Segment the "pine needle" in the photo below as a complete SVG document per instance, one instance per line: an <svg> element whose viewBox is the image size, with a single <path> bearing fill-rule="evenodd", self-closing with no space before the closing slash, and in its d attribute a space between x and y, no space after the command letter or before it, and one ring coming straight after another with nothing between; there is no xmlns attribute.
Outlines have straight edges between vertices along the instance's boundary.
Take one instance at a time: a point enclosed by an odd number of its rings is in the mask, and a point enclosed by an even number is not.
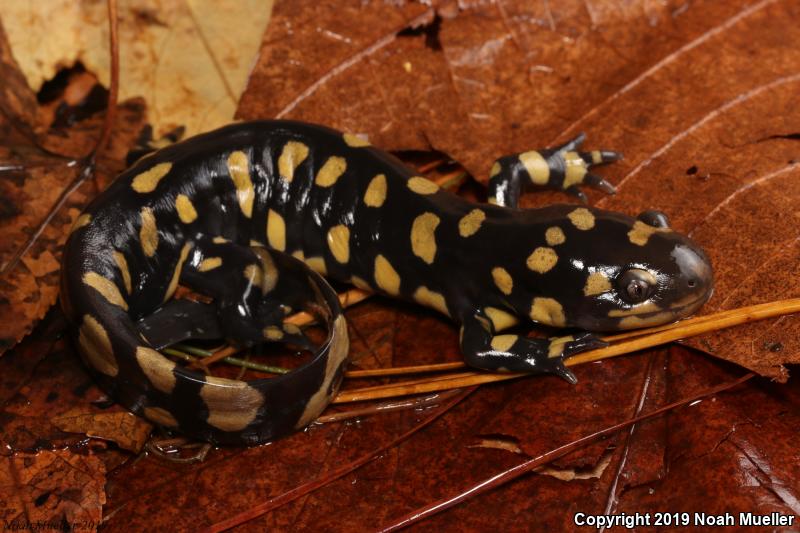
<svg viewBox="0 0 800 533"><path fill-rule="evenodd" d="M674 324L627 332L603 338L609 346L580 353L566 360L565 365L570 366L606 359L713 331L768 318L800 312L800 298L796 298L749 306L685 320ZM424 379L417 379L391 384L342 391L334 398L333 403L345 403L380 399L445 390L519 378L530 374L509 373L505 374L493 374L482 372L463 372ZM352 372L347 374L355 377L373 377L459 369L463 367L463 363L443 363L445 364Z"/></svg>

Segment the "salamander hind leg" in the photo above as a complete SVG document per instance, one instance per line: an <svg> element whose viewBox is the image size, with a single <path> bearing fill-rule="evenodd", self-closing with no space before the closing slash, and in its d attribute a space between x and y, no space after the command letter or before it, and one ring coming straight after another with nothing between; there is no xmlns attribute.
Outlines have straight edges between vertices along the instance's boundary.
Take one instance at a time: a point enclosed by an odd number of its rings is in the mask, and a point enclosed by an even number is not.
<svg viewBox="0 0 800 533"><path fill-rule="evenodd" d="M496 334L492 322L481 310L463 320L461 332L461 347L466 363L473 367L486 370L506 372L542 373L555 374L572 383L577 381L574 375L564 364L565 359L579 352L608 345L591 333L547 339L543 338L530 339L514 334Z"/></svg>
<svg viewBox="0 0 800 533"><path fill-rule="evenodd" d="M297 326L283 321L294 310L301 310L304 302L315 300L305 276L299 276L295 269L285 265L280 255L265 248L244 246L217 238L213 239L200 238L193 249L193 255L184 267L181 280L193 289L213 297L222 335L230 341L246 345L267 341L281 341L308 348L312 345Z"/></svg>
<svg viewBox="0 0 800 533"><path fill-rule="evenodd" d="M590 172L591 167L612 162L621 159L622 155L616 152L607 150L578 151L586 136L582 133L569 141L553 149L532 150L499 158L492 167L488 189L489 203L511 207L517 207L521 195L526 189L535 186L563 191L586 202L586 196L580 187L588 186L610 194L615 194L615 188L606 180Z"/></svg>

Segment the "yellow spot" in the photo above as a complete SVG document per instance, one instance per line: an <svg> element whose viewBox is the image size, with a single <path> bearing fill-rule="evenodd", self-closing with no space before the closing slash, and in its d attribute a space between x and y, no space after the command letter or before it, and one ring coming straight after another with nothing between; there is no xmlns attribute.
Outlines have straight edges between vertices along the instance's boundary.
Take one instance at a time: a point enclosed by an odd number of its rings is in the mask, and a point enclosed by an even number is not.
<svg viewBox="0 0 800 533"><path fill-rule="evenodd" d="M294 251L291 255L301 261L305 261L305 257L303 249L299 249Z"/></svg>
<svg viewBox="0 0 800 533"><path fill-rule="evenodd" d="M259 287L264 295L273 289L277 284L278 272L268 252L264 251L264 253L259 255L260 265L254 264L250 264L245 267L243 274L246 279L253 285Z"/></svg>
<svg viewBox="0 0 800 533"><path fill-rule="evenodd" d="M159 182L171 169L173 163L166 162L155 165L148 170L136 176L132 181L131 185L134 190L139 193L149 193L156 189Z"/></svg>
<svg viewBox="0 0 800 533"><path fill-rule="evenodd" d="M415 301L423 305L437 310L445 314L449 314L445 299L443 295L437 292L429 290L427 287L422 286L417 289L413 295Z"/></svg>
<svg viewBox="0 0 800 533"><path fill-rule="evenodd" d="M423 177L417 176L411 178L406 182L409 189L418 194L425 195L429 195L438 192L439 186L433 182Z"/></svg>
<svg viewBox="0 0 800 533"><path fill-rule="evenodd" d="M592 163L594 164L598 164L602 163L602 155L600 151L596 150L595 150L591 152Z"/></svg>
<svg viewBox="0 0 800 533"><path fill-rule="evenodd" d="M501 331L519 323L519 319L514 315L504 310L493 307L485 307L484 311L491 321L495 331Z"/></svg>
<svg viewBox="0 0 800 533"><path fill-rule="evenodd" d="M217 268L222 265L222 259L219 257L209 257L202 260L198 266L197 270L200 272L206 272Z"/></svg>
<svg viewBox="0 0 800 533"><path fill-rule="evenodd" d="M327 236L327 240L330 250L336 261L342 264L346 264L349 260L350 252L349 245L350 235L350 231L348 227L344 225L337 225L329 230Z"/></svg>
<svg viewBox="0 0 800 533"><path fill-rule="evenodd" d="M132 290L132 282L130 273L125 256L120 252L115 250L112 255L118 267L122 276L124 285L128 294L131 294Z"/></svg>
<svg viewBox="0 0 800 533"><path fill-rule="evenodd" d="M657 232L667 232L672 231L668 228L661 228L648 225L641 221L637 220L630 231L628 232L628 236L631 243L641 246L644 246L648 241L651 235Z"/></svg>
<svg viewBox="0 0 800 533"><path fill-rule="evenodd" d="M179 218L183 223L188 224L194 222L197 218L197 213L190 199L186 195L180 194L176 197L175 204Z"/></svg>
<svg viewBox="0 0 800 533"><path fill-rule="evenodd" d="M531 319L539 323L556 327L564 327L566 322L564 312L560 303L554 299L543 297L536 297L533 300L530 312Z"/></svg>
<svg viewBox="0 0 800 533"><path fill-rule="evenodd" d="M387 192L387 182L384 174L377 174L370 182L366 190L364 197L364 203L370 207L381 207L385 201Z"/></svg>
<svg viewBox="0 0 800 533"><path fill-rule="evenodd" d="M176 380L173 371L176 365L157 351L147 347L141 346L136 348L136 359L141 369L148 379L157 390L167 394L171 394L174 388Z"/></svg>
<svg viewBox="0 0 800 533"><path fill-rule="evenodd" d="M263 273L259 265L251 263L245 266L243 274L250 284L259 287L262 285Z"/></svg>
<svg viewBox="0 0 800 533"><path fill-rule="evenodd" d="M307 158L310 149L303 143L295 141L289 141L284 146L278 160L278 165L279 175L288 182L292 181L297 167Z"/></svg>
<svg viewBox="0 0 800 533"><path fill-rule="evenodd" d="M569 151L564 154L564 158L566 167L564 180L562 186L563 189L567 189L571 186L582 183L587 172L587 168L584 160L579 156L577 152Z"/></svg>
<svg viewBox="0 0 800 533"><path fill-rule="evenodd" d="M262 247L254 247L253 251L259 259L261 270L263 274L263 277L261 285L262 291L265 294L275 288L277 284L279 274L274 262L273 258L269 251Z"/></svg>
<svg viewBox="0 0 800 533"><path fill-rule="evenodd" d="M493 205L499 205L498 202L497 198L493 196L491 196L487 198L487 203Z"/></svg>
<svg viewBox="0 0 800 533"><path fill-rule="evenodd" d="M399 275L388 260L383 255L378 255L375 260L374 268L376 285L382 290L387 293L393 295L398 295L401 281Z"/></svg>
<svg viewBox="0 0 800 533"><path fill-rule="evenodd" d="M527 259L527 265L529 269L539 273L545 273L552 269L556 264L558 260L558 257L556 253L552 248L546 247L537 247Z"/></svg>
<svg viewBox="0 0 800 533"><path fill-rule="evenodd" d="M90 223L92 219L91 214L85 213L79 216L75 221L70 229L70 233L74 232Z"/></svg>
<svg viewBox="0 0 800 533"><path fill-rule="evenodd" d="M342 374L340 370L347 361L349 350L349 340L347 327L344 317L340 315L334 321L331 334L331 342L323 380L321 385L309 400L295 427L299 428L304 427L317 418L327 405L338 389L339 384L332 381Z"/></svg>
<svg viewBox="0 0 800 533"><path fill-rule="evenodd" d="M407 73L411 73L413 68L412 63L408 61L405 61L403 64L403 68Z"/></svg>
<svg viewBox="0 0 800 533"><path fill-rule="evenodd" d="M114 357L112 346L107 333L103 326L93 317L87 314L83 318L79 331L78 343L82 353L90 366L99 372L112 377L116 376L118 372L118 365Z"/></svg>
<svg viewBox="0 0 800 533"><path fill-rule="evenodd" d="M574 210L567 215L567 216L575 227L580 230L588 230L594 227L595 223L595 218L591 211L582 207Z"/></svg>
<svg viewBox="0 0 800 533"><path fill-rule="evenodd" d="M619 317L644 314L653 313L663 310L657 303L651 301L636 305L628 309L613 309L608 312L608 317Z"/></svg>
<svg viewBox="0 0 800 533"><path fill-rule="evenodd" d="M114 282L94 272L86 272L82 278L83 283L91 287L101 294L109 303L120 307L125 310L128 310L128 305L117 286Z"/></svg>
<svg viewBox="0 0 800 533"><path fill-rule="evenodd" d="M304 262L313 270L318 273L322 275L327 275L327 267L324 258L320 256L305 258Z"/></svg>
<svg viewBox="0 0 800 533"><path fill-rule="evenodd" d="M474 209L459 220L459 232L462 237L468 237L475 234L480 228L482 223L486 217L485 213L479 209Z"/></svg>
<svg viewBox="0 0 800 533"><path fill-rule="evenodd" d="M158 425L169 427L177 427L178 424L173 415L163 408L157 407L145 407L142 414L145 418Z"/></svg>
<svg viewBox="0 0 800 533"><path fill-rule="evenodd" d="M548 245L551 246L559 245L564 243L566 239L565 235L563 231L560 227L554 226L548 228L545 233L545 238Z"/></svg>
<svg viewBox="0 0 800 533"><path fill-rule="evenodd" d="M495 350L501 352L507 352L517 341L519 337L517 335L509 334L504 335L499 335L492 337L491 343L491 347Z"/></svg>
<svg viewBox="0 0 800 533"><path fill-rule="evenodd" d="M271 248L280 251L285 251L286 247L286 229L285 222L282 216L271 208L268 212L266 234L267 232L267 240Z"/></svg>
<svg viewBox="0 0 800 533"><path fill-rule="evenodd" d="M249 163L247 154L241 151L234 151L229 156L227 162L229 173L236 189L237 199L240 206L241 210L245 217L250 218L252 213L254 198L254 189L249 170Z"/></svg>
<svg viewBox="0 0 800 533"><path fill-rule="evenodd" d="M261 393L246 382L210 376L205 376L206 383L201 387L200 394L208 409L207 423L212 426L223 431L241 431L254 421L264 401L264 397Z"/></svg>
<svg viewBox="0 0 800 533"><path fill-rule="evenodd" d="M212 242L216 244L223 244L229 242L228 239L225 238L221 236L215 236L214 238L213 236Z"/></svg>
<svg viewBox="0 0 800 533"><path fill-rule="evenodd" d="M348 133L345 133L343 136L344 141L348 146L356 148L369 146L370 144L368 140L362 136Z"/></svg>
<svg viewBox="0 0 800 533"><path fill-rule="evenodd" d="M263 334L264 338L270 340L275 341L280 340L284 337L284 333L282 329L276 326L268 326L263 329Z"/></svg>
<svg viewBox="0 0 800 533"><path fill-rule="evenodd" d="M296 325L291 323L284 323L283 325L283 329L287 334L294 335L301 335L302 331L299 326Z"/></svg>
<svg viewBox="0 0 800 533"><path fill-rule="evenodd" d="M583 291L585 296L590 296L600 294L608 291L612 288L609 279L605 273L600 271L598 271L590 274L587 278Z"/></svg>
<svg viewBox="0 0 800 533"><path fill-rule="evenodd" d="M564 336L550 339L548 350L548 357L551 358L559 357L563 355L566 343L574 341L574 336Z"/></svg>
<svg viewBox="0 0 800 533"><path fill-rule="evenodd" d="M329 187L335 184L339 178L345 171L347 166L344 158L336 156L333 156L328 158L318 172L315 182L319 187Z"/></svg>
<svg viewBox="0 0 800 533"><path fill-rule="evenodd" d="M513 289L513 280L511 276L504 268L500 267L495 267L492 271L492 276L495 284L500 290L502 292L507 295L510 295Z"/></svg>
<svg viewBox="0 0 800 533"><path fill-rule="evenodd" d="M428 264L432 264L435 257L437 247L435 237L435 231L440 222L439 217L429 212L421 214L413 221L410 237L413 254L419 257Z"/></svg>
<svg viewBox="0 0 800 533"><path fill-rule="evenodd" d="M519 159L530 176L531 182L537 185L545 185L548 183L550 175L550 170L546 159L537 151L530 151L519 154Z"/></svg>
<svg viewBox="0 0 800 533"><path fill-rule="evenodd" d="M365 290L371 290L372 288L369 283L365 280L357 276L351 276L350 283L356 287Z"/></svg>
<svg viewBox="0 0 800 533"><path fill-rule="evenodd" d="M501 164L499 162L495 162L491 168L490 173L490 178L492 178L499 174L501 172L502 168Z"/></svg>
<svg viewBox="0 0 800 533"><path fill-rule="evenodd" d="M634 316L629 316L621 319L618 324L618 329L634 329L651 326L655 326L674 321L676 317L672 312L667 311L644 317Z"/></svg>
<svg viewBox="0 0 800 533"><path fill-rule="evenodd" d="M173 295L177 287L183 265L187 258L189 252L192 246L191 244L187 242L183 246L180 252L180 254L171 279L163 300L165 302Z"/></svg>
<svg viewBox="0 0 800 533"><path fill-rule="evenodd" d="M147 257L151 257L155 254L158 244L159 239L155 217L152 210L148 207L143 207L140 213L141 225L139 235L141 246L144 253Z"/></svg>

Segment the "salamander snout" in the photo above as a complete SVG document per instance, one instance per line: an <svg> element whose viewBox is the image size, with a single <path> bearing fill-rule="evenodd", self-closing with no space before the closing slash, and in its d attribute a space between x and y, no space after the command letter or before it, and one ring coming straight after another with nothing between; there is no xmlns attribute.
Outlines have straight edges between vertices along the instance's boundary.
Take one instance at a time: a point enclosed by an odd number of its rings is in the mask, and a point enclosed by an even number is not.
<svg viewBox="0 0 800 533"><path fill-rule="evenodd" d="M713 290L713 274L710 262L704 252L698 247L692 246L688 243L676 245L672 252L672 256L679 270L674 289L681 296L674 301L673 308L679 316L687 316L691 314L704 304L711 297Z"/></svg>

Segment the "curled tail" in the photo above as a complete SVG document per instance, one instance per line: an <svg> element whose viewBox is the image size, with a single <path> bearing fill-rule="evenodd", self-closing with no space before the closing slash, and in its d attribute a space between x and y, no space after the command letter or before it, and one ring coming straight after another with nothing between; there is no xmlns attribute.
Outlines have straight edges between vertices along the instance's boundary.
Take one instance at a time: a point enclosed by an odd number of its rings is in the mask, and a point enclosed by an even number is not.
<svg viewBox="0 0 800 533"><path fill-rule="evenodd" d="M177 430L194 438L220 444L256 444L282 436L313 422L337 392L346 366L349 347L347 328L336 293L323 278L300 261L282 253L261 249L262 259L267 253L280 282L260 297L265 301L290 299L294 310L305 309L327 326L327 338L316 350L311 360L287 374L273 378L244 381L215 377L179 365L163 356L158 349L176 338L225 334L223 307L172 300L162 307L156 320L148 319L151 313L137 317L135 293L131 294L130 280L114 251L104 244L114 240L103 233L107 230L87 216L78 224L68 240L63 263L61 301L73 329L80 355L104 390L130 410L161 426ZM184 253L169 265L159 265L170 273L195 267Z"/></svg>

